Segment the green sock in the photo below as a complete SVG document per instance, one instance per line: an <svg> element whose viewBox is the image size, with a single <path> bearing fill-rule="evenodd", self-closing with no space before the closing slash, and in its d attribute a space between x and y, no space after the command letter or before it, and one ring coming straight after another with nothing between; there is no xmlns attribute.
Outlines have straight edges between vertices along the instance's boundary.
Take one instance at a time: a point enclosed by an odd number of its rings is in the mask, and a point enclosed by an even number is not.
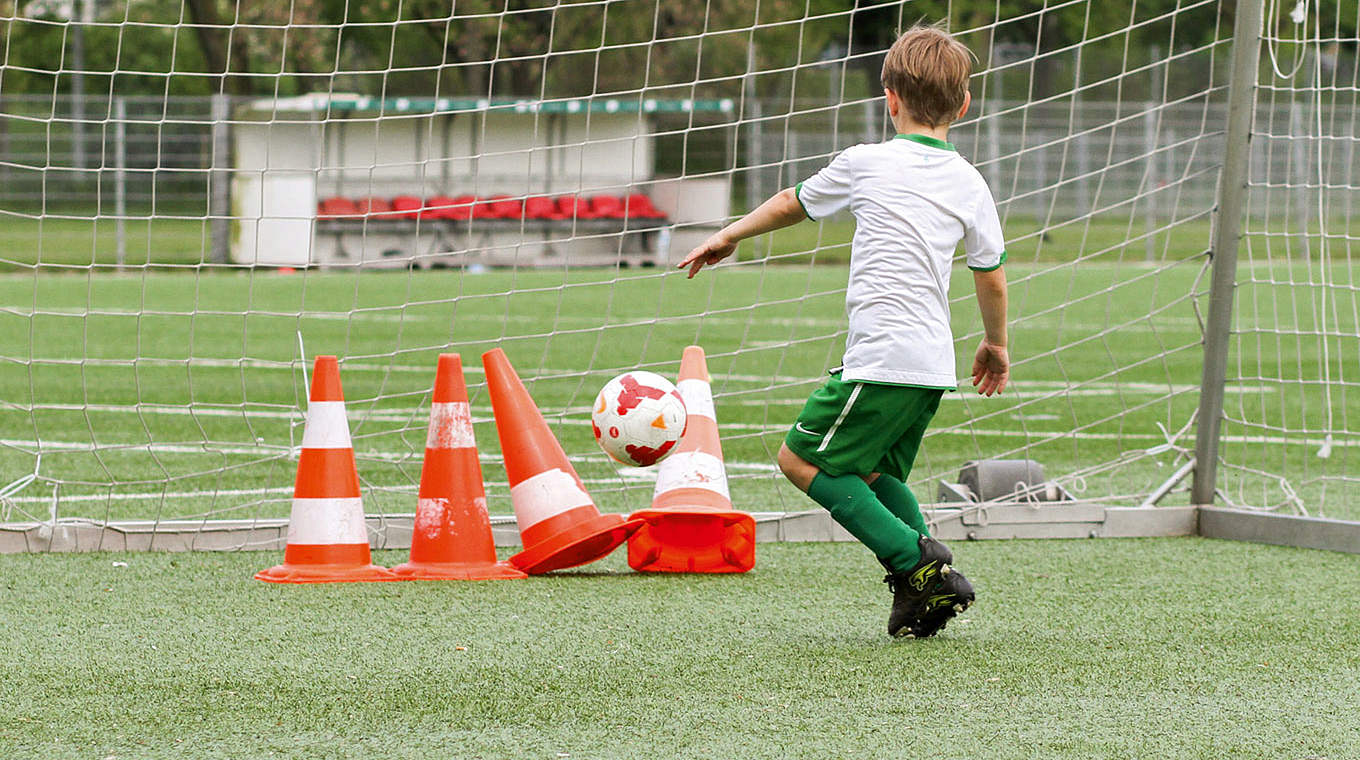
<svg viewBox="0 0 1360 760"><path fill-rule="evenodd" d="M872 551L883 563L897 572L908 570L920 561L919 534L896 517L878 499L871 488L857 475L830 476L825 473L817 473L809 487L808 495L831 513L832 517Z"/></svg>
<svg viewBox="0 0 1360 760"><path fill-rule="evenodd" d="M921 535L929 536L930 534L916 498L912 492L902 481L890 476L881 474L871 485L871 489L882 504L897 517Z"/></svg>

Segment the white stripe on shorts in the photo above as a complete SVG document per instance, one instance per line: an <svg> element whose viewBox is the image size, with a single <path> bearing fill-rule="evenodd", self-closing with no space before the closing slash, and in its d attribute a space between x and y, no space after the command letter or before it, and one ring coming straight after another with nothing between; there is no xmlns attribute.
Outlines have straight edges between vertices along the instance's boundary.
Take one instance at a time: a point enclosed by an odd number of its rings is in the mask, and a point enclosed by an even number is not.
<svg viewBox="0 0 1360 760"><path fill-rule="evenodd" d="M825 436L816 451L821 452L827 448L833 436L849 413L854 403L862 388L863 383L856 383L842 411Z"/></svg>

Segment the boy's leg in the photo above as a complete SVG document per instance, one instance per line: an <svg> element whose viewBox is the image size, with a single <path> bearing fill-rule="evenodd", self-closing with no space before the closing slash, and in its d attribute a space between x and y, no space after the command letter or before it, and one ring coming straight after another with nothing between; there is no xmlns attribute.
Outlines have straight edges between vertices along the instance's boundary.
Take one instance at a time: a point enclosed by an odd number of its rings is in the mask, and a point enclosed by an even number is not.
<svg viewBox="0 0 1360 760"><path fill-rule="evenodd" d="M930 536L929 530L920 509L919 503L912 492L901 480L886 474L875 474L870 481L870 486L881 503L898 518L921 535Z"/></svg>
<svg viewBox="0 0 1360 760"><path fill-rule="evenodd" d="M937 394L932 398L927 398L909 427L875 469L882 472L871 483L882 502L898 516L923 535L929 534L917 500L904 483L913 466L927 426L937 410L942 394ZM945 551L951 565L938 586L926 594L917 610L917 617L910 625L909 631L898 630L894 635L931 636L944 627L950 619L970 606L976 597L970 582L952 564L952 553ZM890 619L890 633L895 623Z"/></svg>
<svg viewBox="0 0 1360 760"><path fill-rule="evenodd" d="M780 451L779 462L788 479L829 511L834 519L874 552L889 571L887 580L893 592L893 603L887 624L890 636L911 634L930 607L930 599L950 572L948 548L908 526L880 501L862 473L883 472L896 475L908 473L915 451L898 453L899 443L932 403L937 403L941 392L842 380L834 372L831 378L809 398ZM899 463L908 452L905 469ZM864 466L879 461L880 467Z"/></svg>
<svg viewBox="0 0 1360 760"><path fill-rule="evenodd" d="M943 393L939 392L932 397L925 397L925 403L919 408L911 425L879 464L884 471L877 473L870 481L871 486L881 502L898 517L919 533L926 536L930 535L916 498L904 482L912 468L927 427L937 410Z"/></svg>
<svg viewBox="0 0 1360 760"><path fill-rule="evenodd" d="M828 511L835 520L872 551L891 572L904 572L920 562L919 533L899 519L876 497L872 488L858 475L831 476L800 457L784 444L778 455L779 465L788 479Z"/></svg>

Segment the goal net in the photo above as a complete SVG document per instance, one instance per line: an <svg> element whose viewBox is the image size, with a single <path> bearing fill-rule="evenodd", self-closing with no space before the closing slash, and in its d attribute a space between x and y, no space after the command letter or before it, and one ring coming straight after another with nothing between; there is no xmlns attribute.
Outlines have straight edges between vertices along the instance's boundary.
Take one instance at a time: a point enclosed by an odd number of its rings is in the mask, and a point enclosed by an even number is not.
<svg viewBox="0 0 1360 760"><path fill-rule="evenodd" d="M1188 504L1180 479L1193 449L1211 243L1223 151L1233 6L1214 0L1120 3L582 1L236 4L215 0L0 0L0 523L244 524L287 517L314 355L338 354L368 515L413 513L437 353L463 355L492 513L511 511L479 354L504 348L602 510L628 512L648 505L654 472L614 466L592 441L588 406L609 376L639 367L674 376L684 345L706 348L735 507L754 512L795 512L813 505L778 475L773 455L807 395L841 359L850 216L810 222L743 244L735 259L690 281L670 266L722 224L815 171L846 146L892 138L877 73L896 32L919 21L943 23L976 54L972 109L949 137L987 179L1000 206L1009 254L1013 384L999 399L947 393L910 480L924 503L969 460L1031 458L1075 499L1104 505ZM1356 20L1327 5L1269 6L1254 131L1249 205L1221 453L1220 492L1229 503L1343 515L1353 496L1357 305L1350 261L1355 229ZM960 370L982 334L966 269L958 262L951 293Z"/></svg>
<svg viewBox="0 0 1360 760"><path fill-rule="evenodd" d="M1360 402L1360 308L1357 272L1352 258L1360 251L1360 154L1359 150L1360 80L1356 54L1360 13L1355 4L1268 3L1262 38L1262 60L1250 159L1248 204L1238 276L1237 317L1232 339L1221 451L1225 469L1218 479L1222 498L1232 504L1279 508L1294 513L1357 519L1360 493L1356 454Z"/></svg>

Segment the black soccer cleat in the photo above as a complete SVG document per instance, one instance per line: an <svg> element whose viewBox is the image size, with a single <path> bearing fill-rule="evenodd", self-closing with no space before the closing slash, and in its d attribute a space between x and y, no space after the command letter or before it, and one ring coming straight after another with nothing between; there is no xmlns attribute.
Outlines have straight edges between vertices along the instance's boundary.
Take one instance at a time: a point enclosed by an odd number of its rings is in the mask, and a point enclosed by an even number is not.
<svg viewBox="0 0 1360 760"><path fill-rule="evenodd" d="M975 599L975 594L971 583L958 571L950 566L949 571L943 578L938 588L925 599L919 619L905 635L917 638L926 638L932 636L944 628L948 621L971 606Z"/></svg>
<svg viewBox="0 0 1360 760"><path fill-rule="evenodd" d="M906 571L895 573L890 571L884 580L893 592L894 598L888 623L888 634L895 637L911 635L925 613L928 600L936 594L943 581L952 571L949 564L953 558L948 548L931 537L922 535L919 540L920 559L916 565Z"/></svg>

